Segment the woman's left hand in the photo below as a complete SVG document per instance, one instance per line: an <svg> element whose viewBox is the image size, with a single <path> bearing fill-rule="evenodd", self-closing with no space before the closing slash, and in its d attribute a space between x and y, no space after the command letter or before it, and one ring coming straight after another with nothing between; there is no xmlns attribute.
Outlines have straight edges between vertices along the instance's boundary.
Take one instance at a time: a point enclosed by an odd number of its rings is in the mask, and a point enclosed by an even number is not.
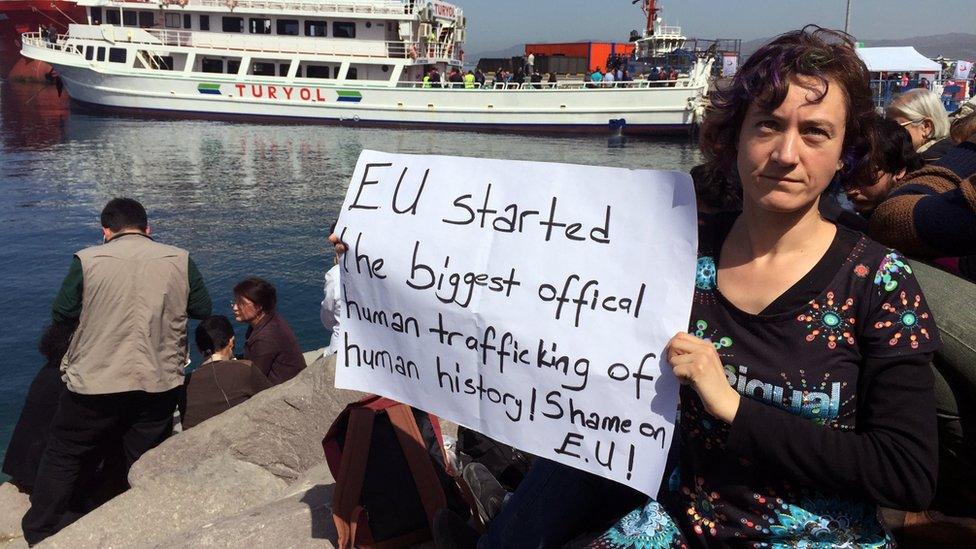
<svg viewBox="0 0 976 549"><path fill-rule="evenodd" d="M682 384L691 386L699 395L707 412L718 419L731 424L735 417L740 403L740 395L729 385L722 363L714 346L709 342L684 332L675 335L670 341L667 348L667 357L675 375Z"/></svg>

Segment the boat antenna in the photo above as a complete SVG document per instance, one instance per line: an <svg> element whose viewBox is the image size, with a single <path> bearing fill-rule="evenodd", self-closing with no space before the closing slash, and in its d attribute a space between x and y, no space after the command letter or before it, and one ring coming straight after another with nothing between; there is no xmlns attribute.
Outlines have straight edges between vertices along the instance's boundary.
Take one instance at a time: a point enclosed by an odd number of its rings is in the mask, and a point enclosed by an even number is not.
<svg viewBox="0 0 976 549"><path fill-rule="evenodd" d="M660 10L660 8L656 6L656 0L632 0L632 5L641 2L642 11L643 10L647 17L646 32L646 36L652 36L654 33L654 22L657 18L657 14Z"/></svg>
<svg viewBox="0 0 976 549"><path fill-rule="evenodd" d="M847 0L847 6L845 22L845 27L844 31L846 34L850 34L851 21L852 15L852 8L853 0Z"/></svg>

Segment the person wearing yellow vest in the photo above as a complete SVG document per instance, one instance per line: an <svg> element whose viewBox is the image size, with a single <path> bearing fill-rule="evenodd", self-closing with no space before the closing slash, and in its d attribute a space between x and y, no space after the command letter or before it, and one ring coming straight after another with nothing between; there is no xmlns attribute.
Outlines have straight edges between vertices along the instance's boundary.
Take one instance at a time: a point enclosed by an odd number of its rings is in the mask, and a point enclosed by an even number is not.
<svg viewBox="0 0 976 549"><path fill-rule="evenodd" d="M429 72L425 74L422 80L422 87L425 88L430 88L431 86L431 77Z"/></svg>
<svg viewBox="0 0 976 549"><path fill-rule="evenodd" d="M464 85L465 89L475 89L475 77L472 71L469 70L464 76L463 81L464 79Z"/></svg>

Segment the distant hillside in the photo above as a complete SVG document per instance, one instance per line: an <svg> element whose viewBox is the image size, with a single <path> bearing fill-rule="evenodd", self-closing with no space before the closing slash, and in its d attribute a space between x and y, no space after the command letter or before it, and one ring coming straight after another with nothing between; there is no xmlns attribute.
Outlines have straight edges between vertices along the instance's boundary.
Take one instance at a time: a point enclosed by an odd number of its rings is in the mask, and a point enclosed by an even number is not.
<svg viewBox="0 0 976 549"><path fill-rule="evenodd" d="M515 45L504 49L480 52L476 53L467 53L465 57L466 63L477 64L481 58L504 59L522 55L524 52L524 45Z"/></svg>
<svg viewBox="0 0 976 549"><path fill-rule="evenodd" d="M976 34L962 33L945 34L895 39L874 40L870 39L861 40L868 47L904 46L912 46L925 56L932 58L943 56L950 59L976 60ZM769 37L750 41L742 43L742 54L744 59L773 38Z"/></svg>

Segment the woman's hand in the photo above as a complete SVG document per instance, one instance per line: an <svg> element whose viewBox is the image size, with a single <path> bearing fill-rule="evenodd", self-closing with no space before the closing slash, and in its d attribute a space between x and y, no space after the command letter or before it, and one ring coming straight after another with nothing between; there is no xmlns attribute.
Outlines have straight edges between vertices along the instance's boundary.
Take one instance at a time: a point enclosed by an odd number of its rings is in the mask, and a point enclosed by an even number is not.
<svg viewBox="0 0 976 549"><path fill-rule="evenodd" d="M699 395L707 412L718 419L731 424L735 417L740 403L740 396L729 384L722 363L714 346L709 342L686 333L679 333L670 340L667 349L667 356L675 375L682 384L691 386Z"/></svg>
<svg viewBox="0 0 976 549"><path fill-rule="evenodd" d="M334 246L335 252L335 262L338 264L342 254L346 252L348 248L346 244L342 242L339 235L335 233L329 234L328 241Z"/></svg>

